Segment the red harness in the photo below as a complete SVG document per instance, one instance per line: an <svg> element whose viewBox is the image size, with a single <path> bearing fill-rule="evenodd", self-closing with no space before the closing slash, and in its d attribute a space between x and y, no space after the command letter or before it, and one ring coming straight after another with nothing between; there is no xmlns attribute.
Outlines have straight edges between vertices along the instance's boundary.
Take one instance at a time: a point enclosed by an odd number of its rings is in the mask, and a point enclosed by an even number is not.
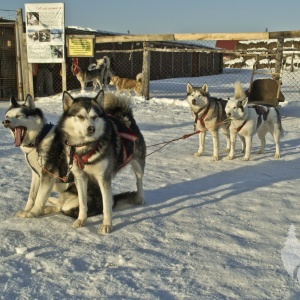
<svg viewBox="0 0 300 300"><path fill-rule="evenodd" d="M124 132L118 132L116 126L113 126L114 130L115 130L117 135L120 136L122 144L123 152L123 161L121 165L119 166L117 170L119 170L124 167L131 161L133 154L135 150L135 142L138 138L139 137L134 134L133 134L129 127L128 129L130 133ZM72 163L74 158L77 162L77 166L84 170L85 164L87 164L89 159L96 151L99 145L100 141L101 140L98 140L91 151L83 155L78 155L74 153L76 148L77 147L81 147L85 145L83 145L71 146L70 155L70 165L74 164ZM127 152L126 147L124 144L124 140L128 140L133 142L133 151L130 153Z"/></svg>
<svg viewBox="0 0 300 300"><path fill-rule="evenodd" d="M74 153L75 151L75 147L79 147L80 146L75 146L71 147L71 151L70 158L72 161L70 162L70 164L73 163L73 158L76 159L77 163L78 166L82 169L84 169L85 165L88 161L91 156L95 153L99 145L100 140L98 140L92 150L88 153L84 155L78 155Z"/></svg>
<svg viewBox="0 0 300 300"><path fill-rule="evenodd" d="M195 115L195 120L194 131L196 128L196 124L198 119L199 120L202 126L206 129L204 120L206 117L210 108L210 104L209 103L205 111L202 116L198 117L199 113L204 109L199 110Z"/></svg>

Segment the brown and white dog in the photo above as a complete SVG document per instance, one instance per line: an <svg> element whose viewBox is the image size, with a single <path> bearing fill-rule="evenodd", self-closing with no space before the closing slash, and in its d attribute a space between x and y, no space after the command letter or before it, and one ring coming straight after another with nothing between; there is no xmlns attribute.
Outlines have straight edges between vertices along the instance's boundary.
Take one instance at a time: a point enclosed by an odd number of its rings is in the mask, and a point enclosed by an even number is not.
<svg viewBox="0 0 300 300"><path fill-rule="evenodd" d="M127 78L122 78L118 76L112 76L110 83L110 85L114 85L116 88L117 92L121 93L122 92L126 92L130 95L131 95L131 91L134 91L137 96L141 95L142 87L142 73L138 73L136 77L136 80Z"/></svg>

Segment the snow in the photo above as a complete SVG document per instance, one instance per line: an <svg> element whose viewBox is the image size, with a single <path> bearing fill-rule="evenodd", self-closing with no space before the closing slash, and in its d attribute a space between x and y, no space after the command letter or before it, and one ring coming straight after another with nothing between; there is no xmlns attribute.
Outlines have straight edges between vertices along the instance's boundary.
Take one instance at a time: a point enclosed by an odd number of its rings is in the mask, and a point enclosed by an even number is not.
<svg viewBox="0 0 300 300"><path fill-rule="evenodd" d="M212 150L212 137L207 135L205 157L195 157L191 154L197 150L198 140L197 136L179 140L148 156L144 180L146 204L113 212L114 231L108 235L102 235L97 232L103 216L96 216L89 219L85 227L76 230L71 227L72 219L59 214L30 219L15 218L15 213L23 208L29 191L30 174L20 150L14 147L10 132L1 125L0 130L0 166L1 170L0 219L0 299L186 299L300 299L299 281L289 275L291 267L288 261L288 272L282 259L282 249L290 244L295 245L295 237L300 231L299 220L300 124L299 115L300 101L290 101L281 106L282 121L286 134L281 143L282 157L277 160L273 159L275 148L269 135L265 155L255 155L259 145L256 137L254 140L251 161L242 161L242 154L238 154L234 160L228 161L225 153L221 153L219 162L211 162ZM148 154L159 148L150 145L169 141L193 132L193 120L189 107L184 100L187 81L210 84L210 77L176 79L173 88L177 88L178 97L172 99L164 98L153 98L148 101L140 97L134 97L134 113L148 146ZM49 122L56 123L61 113L61 95L36 100L36 105L44 110ZM113 182L114 193L135 189L135 181L129 167L119 174ZM227 97L233 92L233 83L226 83L225 75L219 75L220 83L210 87L210 94ZM0 113L3 119L9 102L0 102ZM295 250L300 258L300 247L294 247L284 257L291 257L290 252ZM293 243L286 242L293 226ZM283 90L287 100L292 91ZM220 136L221 148L225 146L225 139ZM94 96L95 92L87 91L88 96Z"/></svg>

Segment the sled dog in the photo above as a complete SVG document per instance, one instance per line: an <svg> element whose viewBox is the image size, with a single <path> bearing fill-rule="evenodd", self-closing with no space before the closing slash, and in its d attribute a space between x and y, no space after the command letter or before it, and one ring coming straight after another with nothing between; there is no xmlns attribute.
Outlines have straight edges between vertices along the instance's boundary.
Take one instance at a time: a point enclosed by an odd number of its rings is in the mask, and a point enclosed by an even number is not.
<svg viewBox="0 0 300 300"><path fill-rule="evenodd" d="M226 139L226 146L225 151L229 153L230 146L230 142L229 123L225 121L227 119L225 111L226 100L211 97L208 91L208 86L206 83L201 86L203 87L193 87L189 82L187 85L187 97L186 99L192 111L194 119L194 128L200 131L199 136L199 146L198 151L193 155L199 156L203 155L205 139L206 135L206 131L208 131L212 134L213 138L213 152L212 161L217 161L219 158L219 128Z"/></svg>
<svg viewBox="0 0 300 300"><path fill-rule="evenodd" d="M103 71L103 84L106 85L108 84L108 78L110 78L112 77L112 73L110 67L110 61L109 57L105 56L102 57L104 58L96 59L96 63L89 65L88 70L88 71L92 71L96 69L99 69Z"/></svg>
<svg viewBox="0 0 300 300"><path fill-rule="evenodd" d="M116 88L117 92L127 92L130 96L132 91L134 91L137 96L141 95L142 87L142 73L138 73L136 77L136 80L127 78L122 78L118 76L112 76L110 81L110 85L114 85Z"/></svg>
<svg viewBox="0 0 300 300"><path fill-rule="evenodd" d="M78 218L79 208L79 203L77 189L73 179L73 174L70 173L68 183L61 180L66 173L68 168L67 158L57 151L49 153L51 144L55 135L56 126L50 123L48 123L41 109L37 108L32 97L28 95L25 100L24 104L19 104L12 96L10 106L5 114L5 120L2 122L5 127L10 129L13 137L15 146L20 148L24 154L27 163L31 171L31 184L27 202L24 209L16 214L20 217L31 217L59 212L74 218ZM89 180L87 199L88 217L103 213L102 197L101 192L97 184ZM113 195L114 206L118 202L117 208L121 208L125 204L132 204L137 193L131 192ZM56 171L59 178L57 180L51 176L49 179L48 173L43 174L43 165L46 160L52 160L52 165L57 167ZM49 196L43 196L52 190L57 192L58 199L50 198L48 199L54 205L44 206Z"/></svg>
<svg viewBox="0 0 300 300"><path fill-rule="evenodd" d="M265 137L268 132L270 132L274 140L276 147L275 158L280 158L280 149L279 140L283 137L284 133L279 112L276 108L259 105L248 105L248 100L242 87L240 82L235 82L235 88L234 97L229 99L227 102L225 110L228 117L231 121L230 129L231 147L228 159L232 160L234 156L235 144L236 136L239 135L244 141L245 154L243 160L248 161L249 160L252 146L252 140L255 133L257 133L261 143L261 147L257 154L263 154L265 150L265 146L266 142Z"/></svg>
<svg viewBox="0 0 300 300"><path fill-rule="evenodd" d="M45 161L52 141L54 137L55 127L53 124L47 122L42 110L36 107L32 97L28 95L24 104L19 104L12 96L10 106L5 114L5 120L2 122L5 127L10 129L14 139L15 146L20 148L25 155L25 159L31 171L31 186L27 202L23 211L18 212L16 216L25 217L31 210L36 202L37 194L41 192L40 180L42 176L42 165ZM56 205L40 207L40 214L48 214L57 212L61 212L66 215L77 218L79 205L77 191L76 187L74 183L68 183L58 180L53 186L53 191L57 192L59 199L55 203ZM101 193L97 185L89 183L89 193L87 199L89 216L102 213L102 200ZM61 173L65 175L63 168L63 163ZM68 165L65 160L65 165ZM49 199L53 201L55 199Z"/></svg>
<svg viewBox="0 0 300 300"><path fill-rule="evenodd" d="M96 90L98 84L100 86L100 90L102 89L103 85L102 86L103 78L103 70L99 69L94 69L90 70L86 69L87 70L81 70L83 69L79 68L79 72L75 75L77 79L80 83L81 87L81 91L84 91L87 83L89 82L93 82L93 90Z"/></svg>
<svg viewBox="0 0 300 300"><path fill-rule="evenodd" d="M106 94L101 90L95 98L79 97L74 99L68 92L64 92L63 97L63 114L58 124L54 139L50 148L50 153L57 151L60 153L65 153L68 162L74 176L78 192L79 202L79 212L78 219L72 224L75 228L83 226L85 224L87 216L87 182L90 180L97 183L101 190L103 202L103 223L99 230L102 233L108 233L112 231L112 208L113 202L111 185L113 177L121 168L130 163L136 176L137 184L137 193L134 200L135 204L144 204L144 194L142 181L145 165L146 146L142 135L133 116L130 99L124 95L117 96L111 93ZM50 166L50 172L52 166L46 162L46 167ZM58 149L57 145L61 145L63 149Z"/></svg>

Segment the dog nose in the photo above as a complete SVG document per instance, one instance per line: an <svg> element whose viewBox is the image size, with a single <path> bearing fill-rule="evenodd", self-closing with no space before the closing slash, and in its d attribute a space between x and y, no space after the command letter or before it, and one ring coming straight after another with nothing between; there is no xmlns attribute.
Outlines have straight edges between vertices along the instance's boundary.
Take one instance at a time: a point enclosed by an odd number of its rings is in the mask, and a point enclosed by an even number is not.
<svg viewBox="0 0 300 300"><path fill-rule="evenodd" d="M194 105L196 104L196 100L194 98L192 101L193 106Z"/></svg>
<svg viewBox="0 0 300 300"><path fill-rule="evenodd" d="M227 113L227 116L230 117L231 115L231 113Z"/></svg>
<svg viewBox="0 0 300 300"><path fill-rule="evenodd" d="M7 127L9 125L10 121L9 120L5 120L3 122L2 120L2 124L5 126L3 127Z"/></svg>
<svg viewBox="0 0 300 300"><path fill-rule="evenodd" d="M93 126L89 126L87 129L89 134L91 134L95 133L95 127Z"/></svg>

